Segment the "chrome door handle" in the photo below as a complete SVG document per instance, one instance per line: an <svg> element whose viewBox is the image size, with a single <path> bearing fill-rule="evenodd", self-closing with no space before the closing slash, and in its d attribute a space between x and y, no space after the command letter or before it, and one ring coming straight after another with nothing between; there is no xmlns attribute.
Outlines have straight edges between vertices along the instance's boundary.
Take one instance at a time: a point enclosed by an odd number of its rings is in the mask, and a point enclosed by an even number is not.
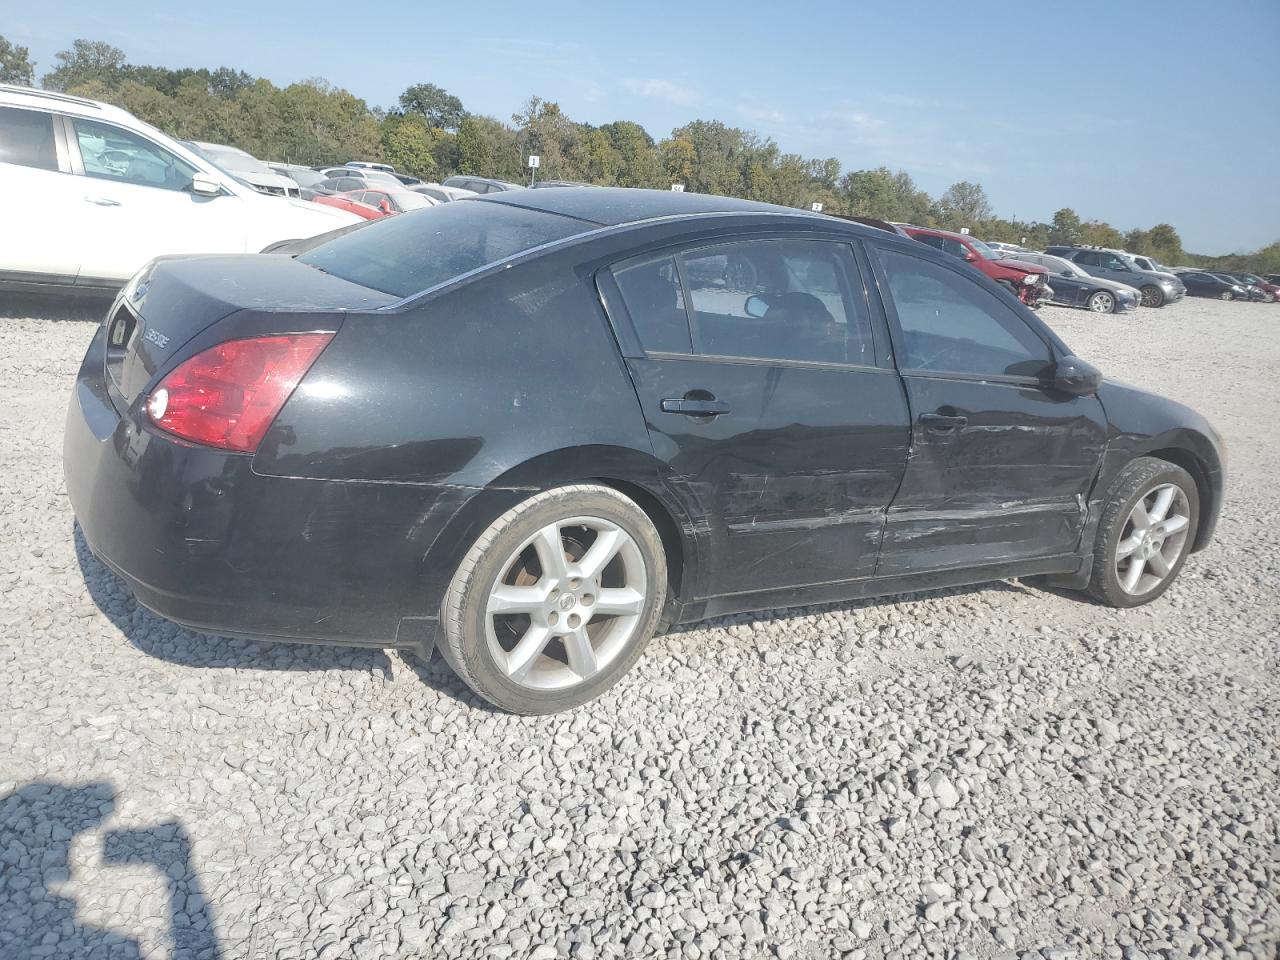
<svg viewBox="0 0 1280 960"><path fill-rule="evenodd" d="M86 197L82 198L87 202L100 206L117 207L121 205L119 201L104 197Z"/></svg>

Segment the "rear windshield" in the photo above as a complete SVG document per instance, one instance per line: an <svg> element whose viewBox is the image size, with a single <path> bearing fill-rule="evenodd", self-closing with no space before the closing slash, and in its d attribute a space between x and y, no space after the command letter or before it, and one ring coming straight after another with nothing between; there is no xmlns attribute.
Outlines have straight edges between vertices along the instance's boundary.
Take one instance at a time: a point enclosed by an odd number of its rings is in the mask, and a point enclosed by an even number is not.
<svg viewBox="0 0 1280 960"><path fill-rule="evenodd" d="M408 297L466 273L540 245L588 231L594 226L577 220L492 202L469 201L444 204L379 220L365 229L344 234L301 255L296 259L338 277L398 297Z"/></svg>

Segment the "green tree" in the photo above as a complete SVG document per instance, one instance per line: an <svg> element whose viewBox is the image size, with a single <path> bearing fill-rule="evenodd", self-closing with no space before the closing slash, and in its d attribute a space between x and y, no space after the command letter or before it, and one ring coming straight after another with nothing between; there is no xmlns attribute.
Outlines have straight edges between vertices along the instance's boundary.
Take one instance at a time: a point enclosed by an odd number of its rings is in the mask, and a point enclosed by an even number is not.
<svg viewBox="0 0 1280 960"><path fill-rule="evenodd" d="M1150 242L1148 232L1140 229L1135 228L1128 231L1124 234L1124 249L1130 252L1140 254L1146 254L1150 252Z"/></svg>
<svg viewBox="0 0 1280 960"><path fill-rule="evenodd" d="M937 205L939 222L944 226L954 229L965 227L974 228L982 221L988 220L992 215L991 206L983 188L978 184L966 181L961 181L951 185L939 199Z"/></svg>
<svg viewBox="0 0 1280 960"><path fill-rule="evenodd" d="M399 97L400 108L406 113L414 113L422 116L430 127L455 132L467 115L461 100L435 84L427 83L419 83L408 87Z"/></svg>
<svg viewBox="0 0 1280 960"><path fill-rule="evenodd" d="M1150 252L1163 262L1178 261L1184 257L1181 238L1174 227L1166 223L1154 225L1148 232L1147 237Z"/></svg>
<svg viewBox="0 0 1280 960"><path fill-rule="evenodd" d="M1071 208L1063 208L1056 212L1053 217L1050 233L1050 240L1052 244L1063 245L1070 245L1080 242L1081 230L1081 222L1079 217Z"/></svg>
<svg viewBox="0 0 1280 960"><path fill-rule="evenodd" d="M113 89L125 76L126 56L123 51L103 41L75 39L71 49L58 52L55 56L58 65L41 79L45 89L64 91L94 81Z"/></svg>
<svg viewBox="0 0 1280 960"><path fill-rule="evenodd" d="M391 164L399 171L416 177L428 179L436 173L436 160L432 150L433 142L432 132L425 119L417 114L389 115L381 122L381 157L384 162Z"/></svg>
<svg viewBox="0 0 1280 960"><path fill-rule="evenodd" d="M492 163L486 138L483 133L480 120L474 117L467 117L461 121L457 134L458 158L458 171L477 176L485 175L490 171Z"/></svg>
<svg viewBox="0 0 1280 960"><path fill-rule="evenodd" d="M609 139L618 157L616 180L618 186L648 188L665 187L660 156L653 140L640 124L629 121L615 121L599 128Z"/></svg>
<svg viewBox="0 0 1280 960"><path fill-rule="evenodd" d="M34 82L34 63L30 60L28 47L14 45L0 34L0 83L24 86L32 86Z"/></svg>
<svg viewBox="0 0 1280 960"><path fill-rule="evenodd" d="M1111 248L1122 248L1124 244L1124 236L1115 228L1109 224L1101 221L1092 220L1081 224L1079 232L1079 242L1087 245Z"/></svg>

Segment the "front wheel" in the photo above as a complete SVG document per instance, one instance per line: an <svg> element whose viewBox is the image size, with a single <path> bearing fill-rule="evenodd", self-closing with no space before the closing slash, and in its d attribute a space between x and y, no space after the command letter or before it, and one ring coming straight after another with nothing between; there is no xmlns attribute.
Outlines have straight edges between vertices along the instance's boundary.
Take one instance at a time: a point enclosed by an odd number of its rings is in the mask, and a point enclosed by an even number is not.
<svg viewBox="0 0 1280 960"><path fill-rule="evenodd" d="M1109 292L1103 291L1097 291L1087 300L1087 306L1090 311L1097 313L1112 313L1115 309L1115 299Z"/></svg>
<svg viewBox="0 0 1280 960"><path fill-rule="evenodd" d="M1219 296L1220 299L1224 301L1231 301L1235 298L1231 291L1223 291Z"/></svg>
<svg viewBox="0 0 1280 960"><path fill-rule="evenodd" d="M667 570L661 539L647 515L632 501L612 488L591 484L575 484L544 491L520 503L495 520L467 552L451 583L444 602L442 652L451 666L476 693L503 709L522 714L541 714L570 709L598 696L620 678L642 653L655 628L666 600Z"/></svg>
<svg viewBox="0 0 1280 960"><path fill-rule="evenodd" d="M1145 456L1128 463L1115 482L1110 500L1104 509L1097 534L1089 593L1100 601L1114 607L1135 607L1155 600L1173 583L1190 551L1198 526L1199 508L1197 487L1189 474L1177 464Z"/></svg>
<svg viewBox="0 0 1280 960"><path fill-rule="evenodd" d="M1141 288L1142 302L1142 306L1157 308L1163 306L1165 301L1163 292L1157 285L1149 284Z"/></svg>

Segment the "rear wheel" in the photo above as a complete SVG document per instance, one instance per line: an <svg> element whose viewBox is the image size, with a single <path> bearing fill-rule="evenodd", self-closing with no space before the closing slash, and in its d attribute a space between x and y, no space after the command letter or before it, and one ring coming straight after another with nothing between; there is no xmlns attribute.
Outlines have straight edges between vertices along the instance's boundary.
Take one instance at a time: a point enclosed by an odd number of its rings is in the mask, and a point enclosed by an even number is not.
<svg viewBox="0 0 1280 960"><path fill-rule="evenodd" d="M1088 309L1093 312L1100 313L1112 313L1115 309L1115 299L1109 292L1103 291L1097 291L1088 298L1087 305Z"/></svg>
<svg viewBox="0 0 1280 960"><path fill-rule="evenodd" d="M1142 303L1143 306L1157 308L1163 306L1165 301L1163 291L1157 286L1153 284L1149 284L1141 287Z"/></svg>
<svg viewBox="0 0 1280 960"><path fill-rule="evenodd" d="M607 486L581 484L556 488L533 496L496 519L470 549L453 578L444 603L442 654L463 680L489 702L516 713L540 714L573 708L599 695L620 678L642 653L655 628L666 598L666 564L660 537L646 514L631 500Z"/></svg>
<svg viewBox="0 0 1280 960"><path fill-rule="evenodd" d="M1103 513L1096 540L1090 594L1102 602L1115 607L1131 607L1148 603L1161 595L1177 577L1194 541L1199 515L1198 491L1192 478L1184 469L1166 461L1143 457L1130 462L1116 480L1110 500Z"/></svg>
<svg viewBox="0 0 1280 960"><path fill-rule="evenodd" d="M1219 296L1220 299L1224 301L1231 301L1235 298L1231 291L1223 291Z"/></svg>

